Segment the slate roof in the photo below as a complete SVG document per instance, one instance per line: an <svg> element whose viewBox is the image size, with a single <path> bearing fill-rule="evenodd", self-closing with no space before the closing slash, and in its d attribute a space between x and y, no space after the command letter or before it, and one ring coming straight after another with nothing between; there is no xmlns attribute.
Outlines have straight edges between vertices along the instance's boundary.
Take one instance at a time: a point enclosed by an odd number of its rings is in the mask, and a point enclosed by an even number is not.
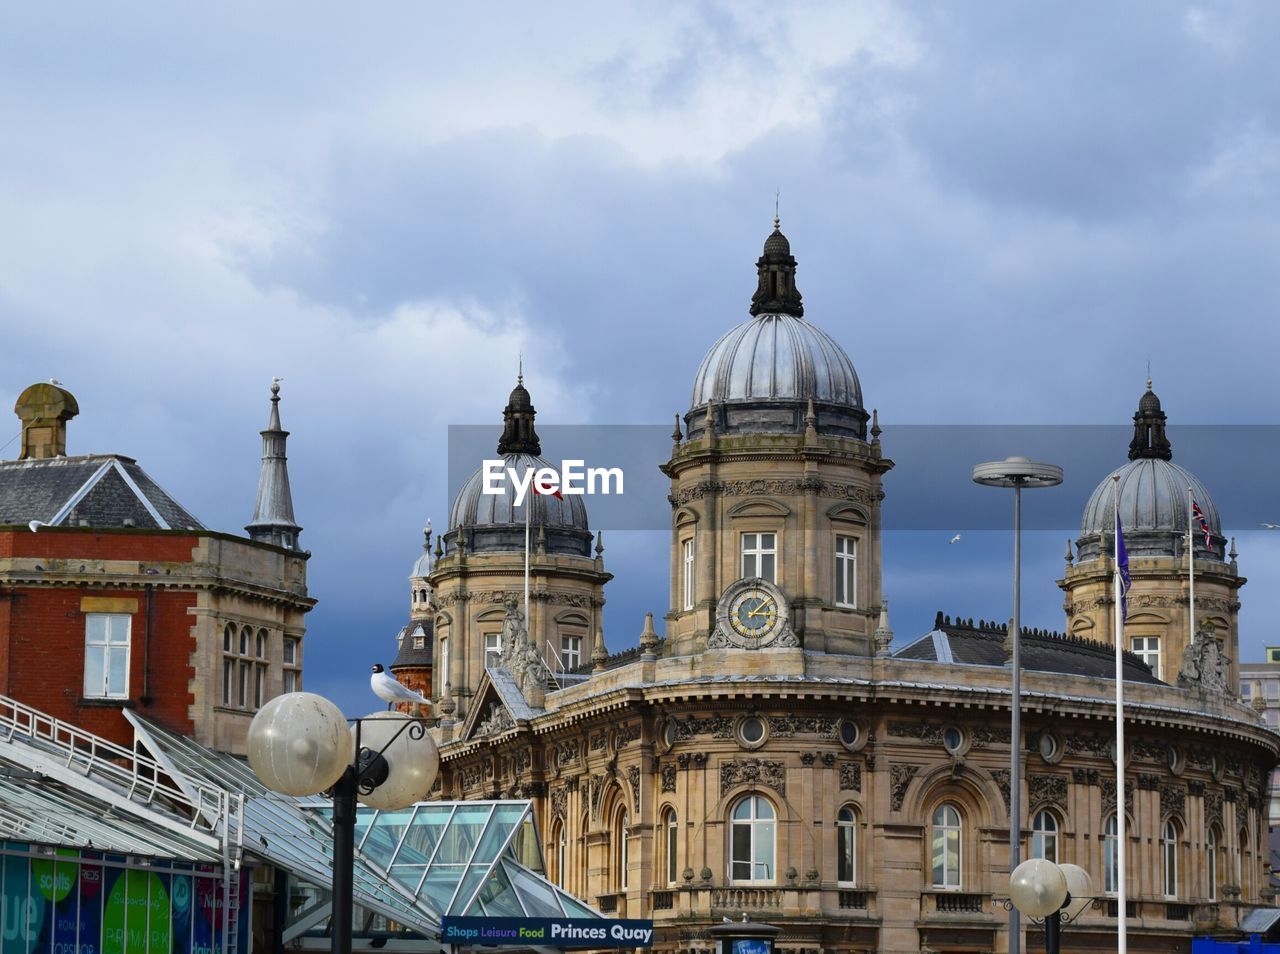
<svg viewBox="0 0 1280 954"><path fill-rule="evenodd" d="M894 657L956 665L1005 666L1007 659L1004 644L1008 634L1007 624L960 618L953 619L938 612L933 630L896 652ZM1114 679L1115 655L1111 645L1038 629L1024 630L1020 647L1022 668L1026 670ZM1138 657L1126 651L1123 655L1124 681L1154 684L1162 684Z"/></svg>
<svg viewBox="0 0 1280 954"><path fill-rule="evenodd" d="M393 672L397 667L412 666L431 666L433 662L433 648L434 644L433 623L429 620L424 622L411 622L403 628L398 635L399 650L391 666ZM414 648L413 642L416 637L424 637L424 648L420 649Z"/></svg>
<svg viewBox="0 0 1280 954"><path fill-rule="evenodd" d="M154 482L133 459L117 455L86 455L0 462L0 526L27 526L34 519L51 526L86 526L96 528L130 527L144 529L179 530L205 530L204 525Z"/></svg>

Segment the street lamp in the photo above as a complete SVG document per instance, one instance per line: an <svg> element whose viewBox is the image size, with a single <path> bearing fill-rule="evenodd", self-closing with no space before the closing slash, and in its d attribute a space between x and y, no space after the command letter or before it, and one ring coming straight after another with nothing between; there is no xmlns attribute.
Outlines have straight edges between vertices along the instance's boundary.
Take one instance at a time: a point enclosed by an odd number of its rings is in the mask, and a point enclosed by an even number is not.
<svg viewBox="0 0 1280 954"><path fill-rule="evenodd" d="M333 954L350 954L352 939L354 840L357 800L373 808L388 810L406 807L426 798L439 771L439 753L422 720L396 712L379 712L362 719L348 720L334 703L313 693L293 692L270 699L254 716L248 731L247 746L249 764L266 787L287 795L304 796L330 791L333 799L333 861L331 933Z"/></svg>
<svg viewBox="0 0 1280 954"><path fill-rule="evenodd" d="M1013 456L1005 460L980 464L973 467L972 480L984 486L1014 489L1014 533L1013 616L1011 624L1012 653L1010 814L1009 835L1011 872L1017 867L1020 858L1021 818L1020 792L1021 786L1021 736L1020 625L1021 493L1023 489L1057 486L1063 480L1062 468L1056 465L1032 461L1025 457ZM1017 909L1010 911L1010 929L1009 954L1020 954L1020 927Z"/></svg>
<svg viewBox="0 0 1280 954"><path fill-rule="evenodd" d="M1011 875L1009 888L1010 900L1014 908L1036 921L1044 924L1046 954L1060 954L1060 926L1064 919L1069 923L1077 918L1090 903L1092 891L1092 879L1081 866L1070 864L1059 865L1045 859L1029 859L1018 866Z"/></svg>

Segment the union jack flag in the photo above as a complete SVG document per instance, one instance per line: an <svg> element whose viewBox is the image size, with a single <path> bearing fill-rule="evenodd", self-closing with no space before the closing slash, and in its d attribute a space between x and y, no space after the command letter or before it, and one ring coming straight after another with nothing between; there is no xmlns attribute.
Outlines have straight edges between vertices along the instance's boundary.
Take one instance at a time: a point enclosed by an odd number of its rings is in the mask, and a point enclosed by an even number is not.
<svg viewBox="0 0 1280 954"><path fill-rule="evenodd" d="M1192 502L1192 515L1197 520L1204 535L1205 548L1212 551L1211 532L1206 519L1198 504L1193 497Z"/></svg>

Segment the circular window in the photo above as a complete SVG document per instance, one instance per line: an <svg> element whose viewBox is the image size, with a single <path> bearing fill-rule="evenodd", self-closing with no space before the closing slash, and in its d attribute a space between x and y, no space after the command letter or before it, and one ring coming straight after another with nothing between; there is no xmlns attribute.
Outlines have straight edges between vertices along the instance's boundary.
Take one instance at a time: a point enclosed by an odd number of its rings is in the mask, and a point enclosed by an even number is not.
<svg viewBox="0 0 1280 954"><path fill-rule="evenodd" d="M840 740L845 747L851 749L855 748L860 740L861 736L861 732L857 723L851 719L845 719L840 723L839 730Z"/></svg>
<svg viewBox="0 0 1280 954"><path fill-rule="evenodd" d="M949 753L954 754L959 754L964 744L964 736L960 729L950 726L943 730L943 740L944 746Z"/></svg>
<svg viewBox="0 0 1280 954"><path fill-rule="evenodd" d="M1170 745L1167 750L1168 765L1171 772L1175 774L1181 774L1184 766L1184 761L1180 752L1176 746Z"/></svg>
<svg viewBox="0 0 1280 954"><path fill-rule="evenodd" d="M1211 758L1211 762L1210 766L1212 775L1215 780L1221 780L1224 773L1224 763L1221 755L1214 753Z"/></svg>
<svg viewBox="0 0 1280 954"><path fill-rule="evenodd" d="M662 731L662 740L664 744L668 749L675 745L676 739L676 726L674 722L669 720L665 724Z"/></svg>
<svg viewBox="0 0 1280 954"><path fill-rule="evenodd" d="M1039 743L1039 752L1041 756L1046 762L1053 763L1057 761L1061 753L1061 746L1056 736L1050 733L1045 733L1040 736Z"/></svg>
<svg viewBox="0 0 1280 954"><path fill-rule="evenodd" d="M740 743L747 748L757 748L764 744L768 736L768 727L766 721L761 717L752 715L743 718L739 723L737 732Z"/></svg>

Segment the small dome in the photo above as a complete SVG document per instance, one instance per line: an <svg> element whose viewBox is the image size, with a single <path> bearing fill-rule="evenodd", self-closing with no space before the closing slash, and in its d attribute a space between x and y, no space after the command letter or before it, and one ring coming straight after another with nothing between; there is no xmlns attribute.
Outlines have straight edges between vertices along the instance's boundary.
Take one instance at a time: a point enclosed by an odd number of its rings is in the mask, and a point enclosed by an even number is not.
<svg viewBox="0 0 1280 954"><path fill-rule="evenodd" d="M483 493L484 476L482 468L476 470L463 484L451 507L446 545L449 552L454 552L459 529L468 531L466 545L472 551L523 551L526 510L530 508L529 519L535 547L540 528L546 533L547 552L589 556L592 536L582 495L564 495L563 500L549 495L534 494L531 487L520 505L515 504L515 489L508 480L502 480L500 494ZM504 468L512 468L518 473L552 466L547 460L535 455L520 453L503 455Z"/></svg>
<svg viewBox="0 0 1280 954"><path fill-rule="evenodd" d="M1146 391L1141 398L1138 407L1138 413L1141 415L1157 413L1161 411L1161 405L1158 396L1152 391L1152 383L1148 380Z"/></svg>
<svg viewBox="0 0 1280 954"><path fill-rule="evenodd" d="M691 407L698 408L712 402L763 400L813 401L863 410L862 396L858 377L851 361L839 344L826 332L802 318L780 314L763 314L740 324L721 337L706 354L695 377Z"/></svg>
<svg viewBox="0 0 1280 954"><path fill-rule="evenodd" d="M1115 477L1119 476L1120 517L1128 553L1134 557L1180 556L1184 553L1187 527L1187 487L1191 488L1194 500L1200 508L1209 527L1213 545L1212 551L1205 546L1204 533L1198 525L1192 529L1197 558L1222 560L1224 551L1220 517L1206 487L1201 481L1181 466L1160 458L1137 458L1118 468L1100 482L1085 506L1078 545L1079 559L1084 562L1112 552L1117 488Z"/></svg>
<svg viewBox="0 0 1280 954"><path fill-rule="evenodd" d="M776 218L774 231L766 239L763 249L763 256L768 257L789 257L791 253L789 241L781 231Z"/></svg>
<svg viewBox="0 0 1280 954"><path fill-rule="evenodd" d="M412 579L424 578L430 575L432 567L430 555L424 552L414 563L410 576Z"/></svg>

